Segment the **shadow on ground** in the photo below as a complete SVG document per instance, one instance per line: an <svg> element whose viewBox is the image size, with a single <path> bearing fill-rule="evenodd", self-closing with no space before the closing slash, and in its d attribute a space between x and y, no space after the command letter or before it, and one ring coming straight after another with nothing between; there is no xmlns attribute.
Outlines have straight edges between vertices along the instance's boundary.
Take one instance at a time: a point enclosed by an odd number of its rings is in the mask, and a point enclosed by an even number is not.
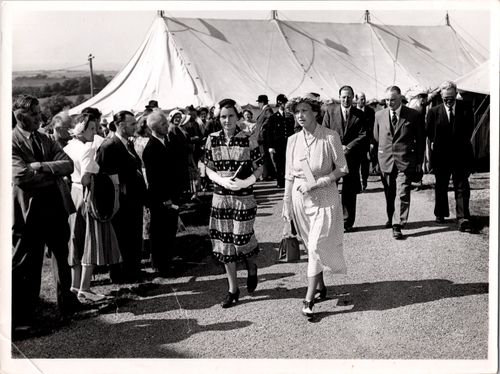
<svg viewBox="0 0 500 374"><path fill-rule="evenodd" d="M194 319L175 318L177 319L147 319L108 324L96 319L88 321L85 329L76 329L70 334L66 334L64 346L59 348L56 354L47 355L42 347L35 347L33 353L27 357L31 358L183 358L187 355L164 346L184 340L197 333L209 331L229 331L244 328L252 324L248 321L241 321L223 322L205 325L199 325L198 321ZM100 336L106 336L107 344L81 344L89 341L89 331L99 331ZM25 358L14 344L12 352L14 358ZM193 353L188 356L192 357Z"/></svg>

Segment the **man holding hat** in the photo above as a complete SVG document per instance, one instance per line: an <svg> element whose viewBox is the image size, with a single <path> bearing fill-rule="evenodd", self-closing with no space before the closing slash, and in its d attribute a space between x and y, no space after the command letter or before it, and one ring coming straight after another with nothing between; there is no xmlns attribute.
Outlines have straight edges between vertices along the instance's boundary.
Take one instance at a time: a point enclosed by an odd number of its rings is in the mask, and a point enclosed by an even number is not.
<svg viewBox="0 0 500 374"><path fill-rule="evenodd" d="M269 119L268 129L270 147L268 150L276 171L277 186L282 189L284 186L286 146L288 137L294 134L294 127L295 123L293 115L289 112L285 112L285 105L289 99L283 94L279 94L276 99L276 104L278 111L272 114Z"/></svg>
<svg viewBox="0 0 500 374"><path fill-rule="evenodd" d="M268 103L269 101L267 95L259 95L257 101L258 105L261 110L256 120L256 132L258 136L259 145L263 146L263 157L264 161L263 172L262 176L264 180L270 180L274 179L275 170L274 169L269 152L270 145L269 142L270 140L268 130L269 119L273 113L272 109Z"/></svg>

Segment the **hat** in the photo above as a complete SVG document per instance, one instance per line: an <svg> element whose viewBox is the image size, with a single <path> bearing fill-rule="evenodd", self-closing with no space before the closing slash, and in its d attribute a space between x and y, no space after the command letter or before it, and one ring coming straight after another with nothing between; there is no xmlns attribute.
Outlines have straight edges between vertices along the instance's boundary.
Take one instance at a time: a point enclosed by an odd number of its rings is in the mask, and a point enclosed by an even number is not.
<svg viewBox="0 0 500 374"><path fill-rule="evenodd" d="M178 110L179 109L175 109L171 111L168 116L168 121L171 122L173 117L177 114L180 114L182 118L183 114L182 111Z"/></svg>
<svg viewBox="0 0 500 374"><path fill-rule="evenodd" d="M310 92L306 94L305 93L304 97L307 98L319 100L320 98L320 94L314 92Z"/></svg>
<svg viewBox="0 0 500 374"><path fill-rule="evenodd" d="M146 109L152 108L156 108L160 107L158 105L158 101L154 100L150 100L148 104L148 105L144 106L146 107Z"/></svg>
<svg viewBox="0 0 500 374"><path fill-rule="evenodd" d="M267 95L259 95L257 100L255 101L265 103L269 102L268 97Z"/></svg>
<svg viewBox="0 0 500 374"><path fill-rule="evenodd" d="M279 94L276 98L276 103L280 102L282 103L286 103L288 101L287 97L283 94Z"/></svg>

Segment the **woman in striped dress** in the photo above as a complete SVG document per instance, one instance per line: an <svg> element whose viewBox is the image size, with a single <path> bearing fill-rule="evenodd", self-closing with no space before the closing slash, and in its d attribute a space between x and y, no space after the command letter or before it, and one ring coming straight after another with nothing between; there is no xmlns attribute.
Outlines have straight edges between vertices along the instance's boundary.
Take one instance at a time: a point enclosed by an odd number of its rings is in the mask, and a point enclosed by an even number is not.
<svg viewBox="0 0 500 374"><path fill-rule="evenodd" d="M336 181L348 172L346 161L339 135L334 131L320 125L316 122L316 116L320 112L321 102L311 98L301 97L290 100L287 106L294 115L297 123L302 127L301 131L289 137L286 152L285 185L283 215L286 221L293 220L296 225L297 231L308 251L308 285L302 313L311 318L315 299L324 299L326 295L326 288L323 277L323 270L328 270L338 274L346 274L346 266L343 254L343 212Z"/></svg>
<svg viewBox="0 0 500 374"><path fill-rule="evenodd" d="M262 157L257 143L237 127L237 123L241 116L241 112L233 99L224 99L219 103L220 109L220 121L223 129L208 136L205 148L206 175L214 182L214 191L209 226L214 256L224 264L227 275L229 287L228 293L222 303L223 308L231 307L238 300L240 291L237 283L236 262L242 260L246 262L248 272L247 283L247 292L252 293L257 285L257 266L254 261L254 257L259 251L258 243L253 229L257 207L253 192L253 185L262 173Z"/></svg>

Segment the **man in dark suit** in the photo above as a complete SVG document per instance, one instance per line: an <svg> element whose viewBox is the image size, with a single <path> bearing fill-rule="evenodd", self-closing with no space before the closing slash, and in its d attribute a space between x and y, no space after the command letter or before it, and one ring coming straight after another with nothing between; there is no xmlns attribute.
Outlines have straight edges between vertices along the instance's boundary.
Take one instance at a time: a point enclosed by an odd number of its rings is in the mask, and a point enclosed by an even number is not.
<svg viewBox="0 0 500 374"><path fill-rule="evenodd" d="M12 325L15 331L19 328L30 325L40 293L44 246L47 245L52 261L52 268L56 289L58 307L62 315L67 315L79 310L81 306L76 297L70 290L71 278L68 260L68 242L70 234L68 220L69 215L75 211L69 190L62 178L73 173L73 162L64 152L58 143L38 131L41 113L38 100L32 96L20 95L14 100L13 109L17 124L12 133L12 172L14 221L12 229L13 239L12 270Z"/></svg>
<svg viewBox="0 0 500 374"><path fill-rule="evenodd" d="M258 135L259 145L263 146L263 157L264 163L263 168L263 172L262 176L264 180L272 180L275 176L275 172L269 152L270 145L269 122L270 117L273 113L272 109L268 103L269 101L267 95L259 95L257 101L258 104L261 111L256 119L256 130L255 130Z"/></svg>
<svg viewBox="0 0 500 374"><path fill-rule="evenodd" d="M344 231L349 232L353 230L356 212L356 201L357 195L361 190L360 176L359 173L361 160L366 150L366 121L364 113L351 105L355 94L351 86L344 86L339 89L339 94L341 105L331 104L328 106L323 119L323 125L335 131L340 135L349 171L347 175L343 177L342 186L342 200L344 219Z"/></svg>
<svg viewBox="0 0 500 374"><path fill-rule="evenodd" d="M127 111L121 111L113 116L113 122L116 127L116 131L112 137L106 138L96 153L96 159L100 167L100 173L110 174L118 174L120 189L120 207L112 221L117 237L123 260L121 264L112 265L110 272L111 281L115 283L132 282L140 279L142 236L143 208L145 201L146 190L144 178L141 169L141 161L135 150L132 141L128 138L133 136L137 128L137 124L133 114Z"/></svg>
<svg viewBox="0 0 500 374"><path fill-rule="evenodd" d="M288 137L294 134L294 130L295 122L293 114L289 113L285 111L285 105L288 100L284 94L279 94L276 99L277 112L273 113L269 119L268 128L269 126L269 152L276 170L277 187L283 188L285 183L285 157L287 141Z"/></svg>
<svg viewBox="0 0 500 374"><path fill-rule="evenodd" d="M402 105L402 96L399 87L393 86L386 89L386 102L388 107L375 113L374 134L374 140L378 145L378 156L386 202L386 209L388 220L386 224L387 229L392 227L394 238L398 240L403 238L402 229L408 220L410 204L411 183L421 179L422 165L425 147L425 134L420 114L414 110Z"/></svg>
<svg viewBox="0 0 500 374"><path fill-rule="evenodd" d="M361 170L360 168L362 183L362 189L365 190L367 186L368 177L370 173L370 163L372 159L374 153L376 158L376 152L373 151L375 146L373 138L373 130L375 115L375 111L370 107L366 105L366 98L365 93L361 92L356 95L357 102L356 106L360 111L364 112L366 120L366 131L367 135L365 152L362 156L361 161Z"/></svg>
<svg viewBox="0 0 500 374"><path fill-rule="evenodd" d="M429 109L427 116L427 122L426 133L431 145L431 159L436 182L435 187L435 206L434 213L436 217L436 222L443 223L445 218L449 216L448 193L448 185L451 175L453 182L456 204L456 216L458 223L458 230L463 231L471 231L469 206L470 188L468 178L472 170L473 162L473 152L471 138L474 126L474 116L471 108L467 107L463 102L456 100L457 88L455 83L447 81L441 85L440 92L444 103Z"/></svg>
<svg viewBox="0 0 500 374"><path fill-rule="evenodd" d="M171 258L176 235L178 218L178 206L175 204L180 196L175 196L175 190L174 185L176 181L173 171L176 157L167 136L169 125L167 119L161 111L154 110L147 118L147 126L151 129L152 134L143 152L143 157L148 185L149 208L151 213L150 232L152 267L162 275L167 275L169 262Z"/></svg>

